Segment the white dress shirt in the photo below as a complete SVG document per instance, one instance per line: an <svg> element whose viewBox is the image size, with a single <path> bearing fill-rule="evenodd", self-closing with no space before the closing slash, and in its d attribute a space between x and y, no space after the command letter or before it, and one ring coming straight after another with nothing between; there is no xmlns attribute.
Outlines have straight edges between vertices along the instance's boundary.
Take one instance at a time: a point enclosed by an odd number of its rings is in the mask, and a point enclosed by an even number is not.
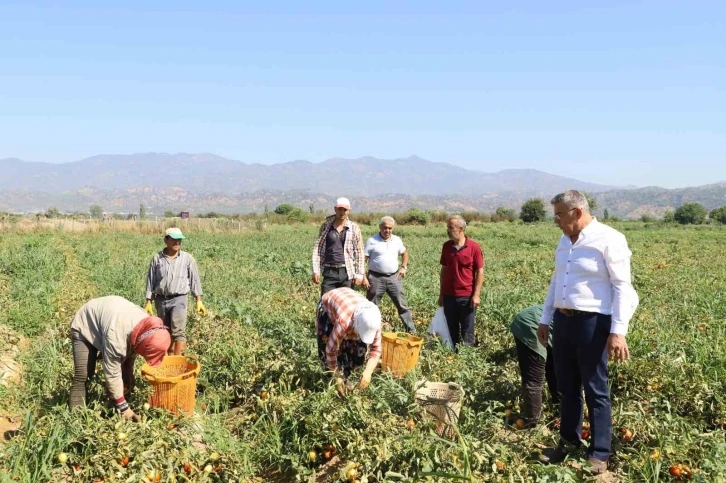
<svg viewBox="0 0 726 483"><path fill-rule="evenodd" d="M632 255L624 235L616 230L593 219L579 234L577 241L573 244L569 236L562 236L555 252L555 271L552 277L540 324L549 325L557 308L594 312L612 316L610 333L626 335L629 322L639 302L638 296L631 283L630 259Z"/></svg>

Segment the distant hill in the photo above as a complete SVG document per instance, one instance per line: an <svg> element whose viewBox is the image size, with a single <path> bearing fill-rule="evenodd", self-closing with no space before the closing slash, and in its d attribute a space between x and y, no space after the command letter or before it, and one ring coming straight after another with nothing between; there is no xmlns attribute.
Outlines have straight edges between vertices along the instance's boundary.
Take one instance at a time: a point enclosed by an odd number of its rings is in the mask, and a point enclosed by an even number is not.
<svg viewBox="0 0 726 483"><path fill-rule="evenodd" d="M263 212L266 205L270 211L280 204L289 203L306 210L312 205L314 209L332 212L335 196L301 190L280 191L264 190L253 193L241 193L237 195L211 194L199 194L177 187L157 189L145 187L105 191L91 188L61 193L40 193L28 191L0 191L0 211L25 212L45 211L50 206L58 207L62 211L73 211L86 212L91 204L100 204L107 212L126 213L136 213L142 202L150 213L160 215L167 210L178 211L190 211L192 215L211 212L231 213ZM673 210L685 201L696 201L702 203L709 210L726 204L726 182L714 185L678 190L669 190L661 188L646 188L635 190L622 190L599 193L594 196L599 207L596 213L601 214L606 207L610 215L625 218L638 218L644 214L661 217L666 210ZM451 212L468 211L494 212L499 205L517 210L528 197L517 193L497 193L475 196L430 196L384 195L373 197L351 197L354 212L377 212L398 213L413 208Z"/></svg>
<svg viewBox="0 0 726 483"><path fill-rule="evenodd" d="M305 190L332 195L373 196L384 194L421 195L475 195L486 193L512 192L547 195L573 187L595 193L609 190L617 187L586 182L532 170L509 169L495 173L485 173L466 169L445 163L433 162L414 156L400 159L388 160L366 157L355 159L334 158L318 163L298 161L269 165L243 163L210 154L180 154L146 153L129 155L101 155L74 162L60 164L26 162L16 159L0 159L0 189L53 193L93 188L104 190L124 190L143 186L158 189L177 187L198 194L222 193L227 194L253 193L262 190Z"/></svg>
<svg viewBox="0 0 726 483"><path fill-rule="evenodd" d="M726 204L726 182L691 188L667 189L657 187L627 188L596 184L533 170L508 169L494 173L485 173L461 168L450 164L432 162L413 156L401 159L385 160L369 157L354 159L335 158L319 163L296 161L274 165L248 164L209 154L173 154L148 153L131 155L102 155L67 164L34 163L13 159L0 159L0 211L25 212L42 212L53 205L62 211L87 211L91 204L100 204L106 211L121 213L137 212L140 204L144 204L150 213L163 214L165 210L189 211L193 214L212 212L229 213L262 212L266 205L270 210L282 203L290 203L308 211L309 207L330 211L337 196L345 195L352 199L354 211L399 213L415 207L426 210L494 212L498 206L517 209L530 197L541 197L547 202L551 196L566 189L586 190L594 196L599 205L598 214L606 207L611 215L626 218L637 218L643 215L660 216L688 201L700 202L709 210Z"/></svg>
<svg viewBox="0 0 726 483"><path fill-rule="evenodd" d="M687 202L698 202L705 206L709 211L722 206L726 206L726 181L702 186L674 189L668 189L657 187L649 187L625 190L614 190L594 195L601 208L608 208L610 213L626 218L638 218L644 215L662 217L665 211L672 210Z"/></svg>

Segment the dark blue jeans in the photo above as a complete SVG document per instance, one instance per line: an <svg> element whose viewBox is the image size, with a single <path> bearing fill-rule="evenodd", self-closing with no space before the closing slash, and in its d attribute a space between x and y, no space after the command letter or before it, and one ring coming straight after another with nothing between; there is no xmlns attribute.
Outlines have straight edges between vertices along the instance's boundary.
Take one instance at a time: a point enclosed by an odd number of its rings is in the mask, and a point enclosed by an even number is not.
<svg viewBox="0 0 726 483"><path fill-rule="evenodd" d="M474 346L475 342L475 325L476 309L471 307L471 297L443 296L443 307L454 349L460 343L470 346Z"/></svg>
<svg viewBox="0 0 726 483"><path fill-rule="evenodd" d="M605 346L610 333L611 316L595 313L582 313L569 317L556 310L554 318L555 324L553 331L553 353L558 386L562 396L560 436L563 440L576 445L581 444L581 434L583 418L582 390L584 386L585 400L588 408L591 428L591 443L588 450L588 456L604 461L610 457L612 432L611 413L611 404L608 383L608 357Z"/></svg>

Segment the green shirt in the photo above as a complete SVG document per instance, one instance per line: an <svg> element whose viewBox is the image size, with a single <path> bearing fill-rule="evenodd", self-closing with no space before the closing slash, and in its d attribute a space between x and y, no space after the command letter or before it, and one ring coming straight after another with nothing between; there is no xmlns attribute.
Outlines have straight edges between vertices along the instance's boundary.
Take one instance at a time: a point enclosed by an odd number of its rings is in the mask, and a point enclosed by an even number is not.
<svg viewBox="0 0 726 483"><path fill-rule="evenodd" d="M538 342L536 334L543 311L543 305L535 305L522 310L516 314L510 326L510 330L514 336L532 350L544 358L547 357L546 349ZM553 324L550 324L549 340L548 345L552 347L552 330Z"/></svg>

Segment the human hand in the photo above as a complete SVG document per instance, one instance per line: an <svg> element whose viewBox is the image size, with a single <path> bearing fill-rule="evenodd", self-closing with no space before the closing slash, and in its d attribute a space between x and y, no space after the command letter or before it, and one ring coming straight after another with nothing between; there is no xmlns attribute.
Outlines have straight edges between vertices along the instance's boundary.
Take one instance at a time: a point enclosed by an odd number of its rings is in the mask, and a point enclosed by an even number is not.
<svg viewBox="0 0 726 483"><path fill-rule="evenodd" d="M537 338L539 342L542 346L547 347L549 339L549 325L539 324L537 331Z"/></svg>
<svg viewBox="0 0 726 483"><path fill-rule="evenodd" d="M626 362L630 357L629 351L625 337L625 336L617 334L610 334L607 341L607 349L610 360L614 360L616 362Z"/></svg>
<svg viewBox="0 0 726 483"><path fill-rule="evenodd" d="M152 304L150 300L147 300L145 307L145 310L148 315L151 316L153 315L152 306Z"/></svg>
<svg viewBox="0 0 726 483"><path fill-rule="evenodd" d="M313 283L317 285L318 284L320 283L320 274L318 273L313 273L312 278Z"/></svg>
<svg viewBox="0 0 726 483"><path fill-rule="evenodd" d="M357 389L362 390L366 389L369 385L371 381L372 376L372 372L371 372L367 370L362 373L359 383L358 387L359 388Z"/></svg>
<svg viewBox="0 0 726 483"><path fill-rule="evenodd" d="M370 283L368 279L364 275L362 283L363 286L367 291L370 287Z"/></svg>
<svg viewBox="0 0 726 483"><path fill-rule="evenodd" d="M346 386L345 382L343 378L339 376L336 376L335 379L336 390L341 397L346 397Z"/></svg>
<svg viewBox="0 0 726 483"><path fill-rule="evenodd" d="M400 279L405 278L407 271L407 269L402 267L401 267L398 272L396 277Z"/></svg>
<svg viewBox="0 0 726 483"><path fill-rule="evenodd" d="M141 417L136 414L130 408L121 413L121 416L126 420L137 422L141 421Z"/></svg>
<svg viewBox="0 0 726 483"><path fill-rule="evenodd" d="M470 301L470 305L472 309L476 309L480 304L480 295L478 294L473 294Z"/></svg>

